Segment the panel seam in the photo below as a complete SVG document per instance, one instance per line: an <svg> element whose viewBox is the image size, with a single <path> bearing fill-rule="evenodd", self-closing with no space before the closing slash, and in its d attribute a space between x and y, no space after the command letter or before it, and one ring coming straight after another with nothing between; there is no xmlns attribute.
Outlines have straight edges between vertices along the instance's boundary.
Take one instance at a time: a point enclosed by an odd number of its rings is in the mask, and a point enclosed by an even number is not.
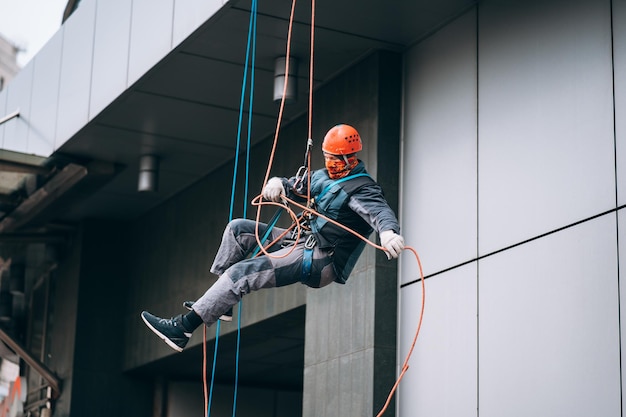
<svg viewBox="0 0 626 417"><path fill-rule="evenodd" d="M479 21L479 5L477 2L476 7L475 27L476 69L476 162L476 257L479 258L480 252L480 242L479 238L480 232L480 176L479 178L480 150L479 141L480 135L480 110L479 87L480 78L479 67L479 62L480 58L479 51L479 34L480 30ZM479 319L480 303L480 264L476 261L476 384L476 416L480 416L480 323Z"/></svg>
<svg viewBox="0 0 626 417"><path fill-rule="evenodd" d="M425 276L425 280L431 278L472 263L479 261L529 243L574 227L613 213L616 213L623 209L626 209L626 203L613 209L607 210L598 214L589 217L547 232L527 239L505 247L463 262ZM417 279L400 285L401 288L419 283L422 279Z"/></svg>
<svg viewBox="0 0 626 417"><path fill-rule="evenodd" d="M619 204L618 175L617 129L616 112L616 100L615 77L615 52L614 23L613 0L609 0L610 37L611 57L611 67L613 126L614 154L615 202L616 208ZM624 417L623 396L623 373L622 350L622 333L621 310L621 293L620 270L620 250L619 227L619 213L616 209L615 216L616 238L617 280L617 305L618 335L619 366L620 406L620 415Z"/></svg>

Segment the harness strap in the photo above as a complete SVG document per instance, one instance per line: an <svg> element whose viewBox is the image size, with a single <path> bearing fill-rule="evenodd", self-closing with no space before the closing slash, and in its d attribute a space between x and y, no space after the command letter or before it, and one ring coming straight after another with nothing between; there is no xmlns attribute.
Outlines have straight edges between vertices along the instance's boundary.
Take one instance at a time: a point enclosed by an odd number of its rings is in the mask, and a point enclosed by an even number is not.
<svg viewBox="0 0 626 417"><path fill-rule="evenodd" d="M313 250L317 242L313 234L312 234L307 237L304 246L303 258L301 278L301 282L306 282L309 278L311 274L313 253Z"/></svg>
<svg viewBox="0 0 626 417"><path fill-rule="evenodd" d="M336 180L325 187L319 194L316 198L318 202L332 187L345 181L359 177L372 177L367 173L361 173L357 174L349 175L343 178Z"/></svg>

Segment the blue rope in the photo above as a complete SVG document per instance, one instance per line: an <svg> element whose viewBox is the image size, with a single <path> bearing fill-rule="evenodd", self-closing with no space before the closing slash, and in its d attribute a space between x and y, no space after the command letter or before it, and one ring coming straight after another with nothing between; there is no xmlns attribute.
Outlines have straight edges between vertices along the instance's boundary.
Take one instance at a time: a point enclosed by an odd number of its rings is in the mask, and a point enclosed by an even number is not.
<svg viewBox="0 0 626 417"><path fill-rule="evenodd" d="M216 326L216 333L214 353L212 368L212 372L211 379L209 395L207 413L207 417L209 417L211 408L213 393L214 382L216 365L218 348L220 328L221 328L221 323L219 319Z"/></svg>
<svg viewBox="0 0 626 417"><path fill-rule="evenodd" d="M243 113L248 74L248 67L250 64L250 58L251 42L253 45L251 71L250 96L248 118L247 146L246 151L246 172L244 202L244 212L243 217L246 218L246 204L248 192L249 164L250 155L249 157L253 97L254 83L254 66L256 43L256 30L257 0L252 0L252 5L248 35L244 72L241 93L240 105L238 123L236 148L234 166L229 215L229 222L233 220L234 205L239 159ZM214 385L219 338L221 326L220 319L216 326L215 346L209 398L207 412L207 417L210 417ZM235 416L236 410L238 379L241 318L241 303L240 301L238 313L238 330L236 360L236 373L235 390L233 408L233 417Z"/></svg>
<svg viewBox="0 0 626 417"><path fill-rule="evenodd" d="M252 41L252 54L250 80L250 92L248 116L247 146L245 171L247 180L249 178L250 158L250 154L252 123L253 106L254 96L255 74L256 46L257 16L257 0L252 0L252 15L253 23L252 34L253 32ZM246 218L247 212L247 206L249 187L249 181L246 180L245 185L244 198L243 217Z"/></svg>
<svg viewBox="0 0 626 417"><path fill-rule="evenodd" d="M268 224L266 231L263 236L260 240L261 245L263 245L270 235L272 230L278 221L283 210L281 207L275 213L272 218ZM250 257L253 258L260 252L261 247L257 244L255 248Z"/></svg>
<svg viewBox="0 0 626 417"><path fill-rule="evenodd" d="M235 417L236 413L237 398L238 390L239 361L240 351L241 331L241 324L242 304L241 300L238 305L238 309L237 332L237 340L236 353L235 386L233 402L233 409L232 416Z"/></svg>
<svg viewBox="0 0 626 417"><path fill-rule="evenodd" d="M256 27L256 0L252 0L252 8L249 27L245 61L245 65L241 91L240 104L238 122L236 148L233 179L231 189L231 197L229 217L229 221L233 219L234 204L235 196L240 147L244 104L247 84L248 72L250 57L251 42L253 37L252 29ZM249 126L250 126L252 115L250 111L248 115L249 121ZM250 105L250 109L252 106L252 96L251 94ZM250 134L250 128L248 130L248 141ZM254 85L251 82L251 92ZM256 45L256 34L254 34L255 42ZM245 208L245 199L244 201L244 210ZM246 177L246 183L248 182Z"/></svg>
<svg viewBox="0 0 626 417"><path fill-rule="evenodd" d="M255 63L256 51L256 35L257 13L257 0L252 0L252 6L250 28L252 35L252 54L251 67L250 90L248 117L246 164L245 166L246 174L244 197L243 217L246 219L249 183L249 170L250 152L253 108L254 86ZM232 417L236 416L237 399L240 355L241 325L242 301L240 300L238 307L237 336L235 375L235 380ZM248 40L248 50L250 42L250 33Z"/></svg>

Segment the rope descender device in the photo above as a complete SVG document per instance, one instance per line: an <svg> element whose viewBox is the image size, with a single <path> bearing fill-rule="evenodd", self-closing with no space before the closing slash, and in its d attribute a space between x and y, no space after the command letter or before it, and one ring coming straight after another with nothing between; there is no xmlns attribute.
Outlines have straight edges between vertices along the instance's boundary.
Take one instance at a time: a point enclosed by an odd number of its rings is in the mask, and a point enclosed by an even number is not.
<svg viewBox="0 0 626 417"><path fill-rule="evenodd" d="M308 137L305 153L303 165L297 170L295 177L296 179L294 185L294 189L303 181L305 177L308 177L310 170L310 158L311 152L313 145L313 139Z"/></svg>

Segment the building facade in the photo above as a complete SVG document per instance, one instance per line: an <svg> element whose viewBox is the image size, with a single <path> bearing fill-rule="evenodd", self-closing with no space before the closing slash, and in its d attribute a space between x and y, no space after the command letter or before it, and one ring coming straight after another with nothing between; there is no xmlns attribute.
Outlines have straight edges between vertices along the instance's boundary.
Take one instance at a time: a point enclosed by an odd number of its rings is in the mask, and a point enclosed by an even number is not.
<svg viewBox="0 0 626 417"><path fill-rule="evenodd" d="M620 302L622 298L624 195L625 2L484 2L405 53L405 105L402 202L403 225L408 241L419 241L426 270L427 305L422 337L418 344L414 369L401 389L400 415L604 415L623 416L622 394ZM418 312L412 301L420 295L412 267L402 263L400 346L404 353Z"/></svg>
<svg viewBox="0 0 626 417"><path fill-rule="evenodd" d="M365 142L361 157L398 212L406 242L417 249L425 273L426 302L423 325L408 370L386 415L488 416L623 415L620 261L626 258L623 242L626 154L626 1L618 0L451 1L399 2L396 8L371 0L356 12L351 1L317 6L312 135L316 143L313 164L322 165L319 144L327 128L341 121L356 126ZM249 1L82 1L55 36L0 95L0 118L19 109L20 115L0 125L3 161L28 173L15 191L5 193L0 222L0 257L24 268L8 268L2 276L2 294L14 307L2 318L3 361L14 361L18 349L25 383L47 389L24 404L35 415L177 416L203 412L203 340L206 336L209 378L215 345L215 326L195 333L184 353L175 353L143 326L138 314L145 309L165 317L183 312L181 301L198 298L215 280L208 270L228 218L232 184L240 191L246 182L240 177L233 183L238 118L249 115L240 102L248 28L253 8ZM347 283L316 290L297 285L246 295L233 324L221 324L211 408L213 415L232 414L235 374L238 368L237 416L351 416L378 415L397 377L415 333L421 310L421 282L416 262L406 251L396 263L368 246ZM255 98L252 120L249 188L259 192L273 142L279 104L272 101L275 58L285 53L291 2L259 3ZM285 107L272 175L293 175L302 163L308 132L308 53L311 12L297 6L292 51L299 60L298 102ZM138 193L139 160L148 154L159 162L158 190ZM239 192L234 215L251 217L255 210ZM10 285L22 270L25 279L22 293ZM237 349L237 319L241 318L241 346Z"/></svg>

